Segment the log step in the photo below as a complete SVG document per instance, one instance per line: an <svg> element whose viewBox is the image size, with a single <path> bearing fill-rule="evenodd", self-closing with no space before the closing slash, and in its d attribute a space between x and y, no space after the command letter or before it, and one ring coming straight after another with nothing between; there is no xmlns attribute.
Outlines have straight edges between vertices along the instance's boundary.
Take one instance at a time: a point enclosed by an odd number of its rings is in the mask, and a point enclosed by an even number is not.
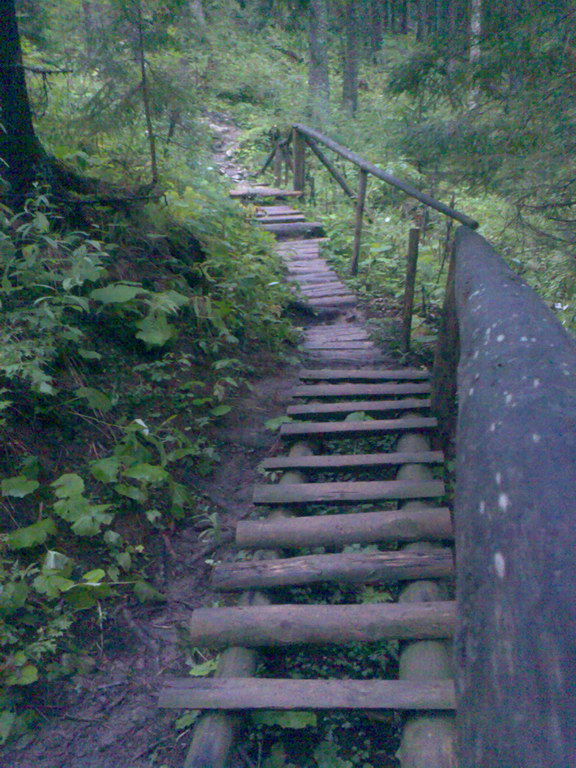
<svg viewBox="0 0 576 768"><path fill-rule="evenodd" d="M282 424L280 432L281 437L287 437L311 435L325 435L340 434L344 436L403 431L412 430L428 430L437 427L437 419L432 417L422 417L418 418L407 418L383 420L359 420L319 422L299 422Z"/></svg>
<svg viewBox="0 0 576 768"><path fill-rule="evenodd" d="M364 454L317 455L301 456L281 456L265 459L259 466L264 470L290 470L294 469L311 470L323 470L352 469L405 464L419 464L442 463L444 459L443 451L421 451L419 452L399 452Z"/></svg>
<svg viewBox="0 0 576 768"><path fill-rule="evenodd" d="M379 370L361 369L357 370L341 369L302 369L299 373L299 378L304 381L346 381L353 380L366 381L389 380L422 380L430 378L430 372L423 370L405 368L407 369L385 369Z"/></svg>
<svg viewBox="0 0 576 768"><path fill-rule="evenodd" d="M405 398L396 400L366 401L351 400L346 402L328 403L315 403L287 406L287 416L304 416L327 415L360 412L382 412L430 408L430 399Z"/></svg>
<svg viewBox="0 0 576 768"><path fill-rule="evenodd" d="M377 710L388 709L411 710L451 710L455 708L455 697L453 681L447 680L426 682L377 680L311 680L256 678L181 678L167 681L160 693L159 706L169 708L238 710L257 709L290 710Z"/></svg>
<svg viewBox="0 0 576 768"><path fill-rule="evenodd" d="M188 641L193 647L220 648L228 646L257 647L283 646L299 644L317 644L371 642L389 639L443 639L453 636L456 614L455 601L425 603L324 605L280 605L195 609L188 626Z"/></svg>
<svg viewBox="0 0 576 768"><path fill-rule="evenodd" d="M309 398L326 397L355 397L424 394L429 394L432 386L428 383L407 383L405 384L320 384L302 385L295 388L292 396Z"/></svg>
<svg viewBox="0 0 576 768"><path fill-rule="evenodd" d="M319 222L312 222L303 221L299 222L275 223L259 223L259 227L273 234L277 237L289 237L309 235L316 236L322 236L324 233L323 225Z"/></svg>
<svg viewBox="0 0 576 768"><path fill-rule="evenodd" d="M360 552L305 556L267 561L248 561L215 565L212 576L212 587L224 591L257 588L266 588L327 582L363 583L386 582L450 577L454 574L452 550L446 548L423 553L409 551L393 552Z"/></svg>
<svg viewBox="0 0 576 768"><path fill-rule="evenodd" d="M414 482L393 480L395 481L368 481L313 483L299 483L272 485L260 484L255 486L253 500L254 504L299 504L325 502L330 503L346 503L376 501L387 499L410 499L442 497L445 492L444 482L440 481L430 481Z"/></svg>
<svg viewBox="0 0 576 768"><path fill-rule="evenodd" d="M377 512L313 516L304 516L287 520L271 520L239 521L236 528L236 544L240 547L277 547L296 548L318 546L341 546L354 543L377 543L398 541L447 540L454 538L450 510L442 507L425 507L417 509L402 509Z"/></svg>
<svg viewBox="0 0 576 768"><path fill-rule="evenodd" d="M249 187L245 186L239 186L231 190L229 194L231 198L242 198L265 197L281 198L288 197L299 197L303 194L301 191L297 191L271 187L265 186L260 186Z"/></svg>

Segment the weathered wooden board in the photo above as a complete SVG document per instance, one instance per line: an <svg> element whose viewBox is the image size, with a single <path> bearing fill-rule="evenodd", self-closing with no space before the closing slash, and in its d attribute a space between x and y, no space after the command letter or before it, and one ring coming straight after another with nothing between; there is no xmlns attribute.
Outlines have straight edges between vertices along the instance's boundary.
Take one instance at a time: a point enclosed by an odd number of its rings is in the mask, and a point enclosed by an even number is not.
<svg viewBox="0 0 576 768"><path fill-rule="evenodd" d="M203 608L194 610L188 625L187 640L193 647L220 648L230 645L250 647L363 642L374 642L387 639L419 639L448 638L452 636L455 622L455 601L423 603L336 605L279 605L256 607Z"/></svg>
<svg viewBox="0 0 576 768"><path fill-rule="evenodd" d="M271 485L259 484L254 487L253 500L255 504L293 504L316 503L350 503L396 499L435 498L443 496L445 492L444 483L440 481L419 482L399 481L367 481L316 483L299 483L280 485Z"/></svg>
<svg viewBox="0 0 576 768"><path fill-rule="evenodd" d="M390 709L413 710L451 710L455 707L454 688L452 681L421 682L377 680L370 681L350 680L314 680L246 678L209 679L203 678L184 678L166 681L160 693L160 706L169 708L243 710L249 709L300 710L375 710Z"/></svg>
<svg viewBox="0 0 576 768"><path fill-rule="evenodd" d="M453 538L450 510L442 507L425 507L417 509L404 508L390 511L302 517L291 519L290 523L272 520L239 521L236 530L236 542L239 547L298 547L315 546L344 545L354 543L375 543L391 541L448 540Z"/></svg>
<svg viewBox="0 0 576 768"><path fill-rule="evenodd" d="M364 350L369 349L376 350L375 345L370 341L334 341L330 343L321 343L307 340L303 342L303 347L308 350L322 350L326 351L335 350Z"/></svg>
<svg viewBox="0 0 576 768"><path fill-rule="evenodd" d="M413 418L402 418L382 420L358 420L311 422L294 422L281 425L280 436L285 437L312 435L329 435L340 434L344 436L390 432L431 430L437 426L437 420L432 417L417 417Z"/></svg>
<svg viewBox="0 0 576 768"><path fill-rule="evenodd" d="M229 195L233 198L271 197L276 197L280 198L287 197L300 197L303 193L300 191L290 190L264 186L256 186L252 187L242 186L238 186L230 191Z"/></svg>
<svg viewBox="0 0 576 768"><path fill-rule="evenodd" d="M451 549L441 549L424 553L406 551L398 552L362 552L304 556L272 561L254 561L218 564L214 567L212 578L213 587L220 590L233 590L257 588L264 588L325 582L369 583L450 577L453 573L453 559Z"/></svg>
<svg viewBox="0 0 576 768"><path fill-rule="evenodd" d="M363 381L397 380L397 381L410 380L425 380L430 378L430 373L424 370L404 368L405 369L378 369L374 370L366 369L355 370L343 369L302 369L299 373L299 378L304 381L350 381L354 380Z"/></svg>
<svg viewBox="0 0 576 768"><path fill-rule="evenodd" d="M348 402L326 403L313 403L288 406L287 411L288 416L306 416L327 415L360 412L373 413L377 412L398 411L418 409L426 409L430 407L430 399L405 398L396 400L368 401L353 400Z"/></svg>
<svg viewBox="0 0 576 768"><path fill-rule="evenodd" d="M309 300L310 305L314 307L322 307L345 306L352 306L356 304L356 297L351 294L348 296L339 296L331 298L317 298Z"/></svg>
<svg viewBox="0 0 576 768"><path fill-rule="evenodd" d="M318 384L302 385L295 388L292 396L309 398L324 397L381 396L411 394L429 394L431 390L430 383L380 384Z"/></svg>
<svg viewBox="0 0 576 768"><path fill-rule="evenodd" d="M275 223L264 223L258 224L261 228L273 234L277 237L288 237L314 235L321 235L324 231L323 225L319 222L312 222L303 221L299 222Z"/></svg>
<svg viewBox="0 0 576 768"><path fill-rule="evenodd" d="M293 456L281 456L265 459L259 466L265 470L293 469L312 470L316 469L323 470L365 468L416 463L426 464L431 463L442 463L445 455L440 451L420 452L399 452L364 454L345 454L323 455Z"/></svg>
<svg viewBox="0 0 576 768"><path fill-rule="evenodd" d="M576 343L537 294L514 273L483 238L462 228L457 233L455 262L456 301L460 327L461 353L458 375L459 419L457 438L457 483L455 509L458 555L459 628L455 654L459 693L460 765L464 768L570 766L576 764L576 633Z"/></svg>
<svg viewBox="0 0 576 768"><path fill-rule="evenodd" d="M301 212L289 205L259 205L257 208L257 213L261 213L263 215L269 214L272 215L277 214L292 213L296 213L300 214Z"/></svg>

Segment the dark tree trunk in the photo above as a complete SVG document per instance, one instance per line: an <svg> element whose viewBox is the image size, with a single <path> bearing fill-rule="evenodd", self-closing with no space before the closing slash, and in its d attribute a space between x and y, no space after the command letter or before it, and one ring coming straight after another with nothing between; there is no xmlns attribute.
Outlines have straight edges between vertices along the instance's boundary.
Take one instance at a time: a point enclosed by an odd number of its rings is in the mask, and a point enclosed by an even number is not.
<svg viewBox="0 0 576 768"><path fill-rule="evenodd" d="M45 159L45 155L35 134L22 61L22 56L14 0L0 0L0 17L2 21L0 28L0 119L3 129L0 133L0 177L10 190L9 195L14 198L18 198L30 191L38 174L40 162Z"/></svg>
<svg viewBox="0 0 576 768"><path fill-rule="evenodd" d="M343 88L342 97L344 106L352 116L356 113L358 106L358 71L359 49L359 32L358 28L359 10L358 0L348 0L345 9L345 16L344 20L345 30L343 78Z"/></svg>
<svg viewBox="0 0 576 768"><path fill-rule="evenodd" d="M386 5L382 0L371 0L369 8L370 13L369 24L369 41L371 53L376 54L381 48L385 21Z"/></svg>
<svg viewBox="0 0 576 768"><path fill-rule="evenodd" d="M311 118L313 122L321 126L325 123L329 113L329 102L330 96L328 58L328 18L326 0L311 0L310 5L309 32L309 95Z"/></svg>

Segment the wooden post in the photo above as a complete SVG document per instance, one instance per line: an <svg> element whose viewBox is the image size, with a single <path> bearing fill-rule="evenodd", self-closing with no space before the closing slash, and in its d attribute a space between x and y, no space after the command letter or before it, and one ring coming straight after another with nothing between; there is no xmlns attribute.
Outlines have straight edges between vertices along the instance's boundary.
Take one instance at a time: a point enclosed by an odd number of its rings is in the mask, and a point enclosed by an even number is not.
<svg viewBox="0 0 576 768"><path fill-rule="evenodd" d="M456 379L459 356L459 339L458 320L456 314L454 287L454 254L450 259L441 323L435 352L432 381L431 409L438 419L439 425L435 442L437 446L442 448L449 459L454 456L453 440L456 430L457 407L456 402L456 392L457 386Z"/></svg>
<svg viewBox="0 0 576 768"><path fill-rule="evenodd" d="M355 231L353 255L351 266L351 275L356 275L358 271L358 265L360 253L361 236L367 186L368 171L360 168L359 175L359 185L357 201Z"/></svg>
<svg viewBox="0 0 576 768"><path fill-rule="evenodd" d="M402 352L409 352L410 348L411 332L413 309L415 282L417 265L420 231L418 228L412 228L409 233L409 239L407 259L405 288L404 297L402 339Z"/></svg>
<svg viewBox="0 0 576 768"><path fill-rule="evenodd" d="M294 129L293 134L293 151L294 173L294 191L304 191L305 175L305 142L303 137L297 129Z"/></svg>
<svg viewBox="0 0 576 768"><path fill-rule="evenodd" d="M274 156L274 169L275 183L278 188L282 187L283 176L282 172L283 158L281 148L279 144L277 144Z"/></svg>
<svg viewBox="0 0 576 768"><path fill-rule="evenodd" d="M305 141L312 151L326 168L348 197L355 201L356 199L356 195L350 187L344 177L335 166L324 154L319 148L317 144L311 139L305 136Z"/></svg>

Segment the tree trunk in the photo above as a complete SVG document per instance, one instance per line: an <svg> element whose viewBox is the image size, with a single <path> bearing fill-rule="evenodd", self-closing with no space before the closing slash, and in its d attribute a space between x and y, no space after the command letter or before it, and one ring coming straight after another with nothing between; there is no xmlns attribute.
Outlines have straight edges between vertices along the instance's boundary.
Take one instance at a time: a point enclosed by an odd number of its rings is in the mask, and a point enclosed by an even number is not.
<svg viewBox="0 0 576 768"><path fill-rule="evenodd" d="M345 9L345 14L344 23L345 29L343 75L343 87L342 98L344 107L352 116L356 113L358 106L358 68L359 50L358 19L359 13L358 0L348 0Z"/></svg>
<svg viewBox="0 0 576 768"><path fill-rule="evenodd" d="M322 127L329 116L329 105L330 95L328 57L328 18L326 0L311 0L310 5L309 32L309 102L311 121Z"/></svg>
<svg viewBox="0 0 576 768"><path fill-rule="evenodd" d="M0 133L0 179L10 187L10 195L17 199L30 191L37 176L39 163L46 157L34 132L30 105L26 86L14 0L0 0L0 17L2 21L0 28L0 119L3 129Z"/></svg>
<svg viewBox="0 0 576 768"><path fill-rule="evenodd" d="M481 53L482 13L482 0L471 0L470 5L470 31L469 60L471 65L474 65L480 57ZM479 93L477 86L473 85L470 91L469 98L469 108L473 109L477 106Z"/></svg>

